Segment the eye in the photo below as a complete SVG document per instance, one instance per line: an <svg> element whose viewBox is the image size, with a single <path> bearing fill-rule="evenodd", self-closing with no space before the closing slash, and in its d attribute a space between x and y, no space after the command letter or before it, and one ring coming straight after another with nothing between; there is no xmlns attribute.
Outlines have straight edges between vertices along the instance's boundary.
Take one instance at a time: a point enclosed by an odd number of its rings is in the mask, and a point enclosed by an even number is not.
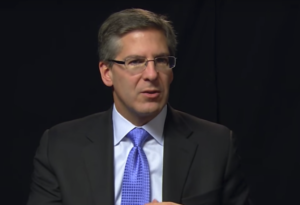
<svg viewBox="0 0 300 205"><path fill-rule="evenodd" d="M166 66L169 62L169 61L167 57L159 57L157 58L156 59L156 63L161 64L165 64Z"/></svg>
<svg viewBox="0 0 300 205"><path fill-rule="evenodd" d="M145 59L129 59L128 61L128 65L134 66L144 64L145 63Z"/></svg>

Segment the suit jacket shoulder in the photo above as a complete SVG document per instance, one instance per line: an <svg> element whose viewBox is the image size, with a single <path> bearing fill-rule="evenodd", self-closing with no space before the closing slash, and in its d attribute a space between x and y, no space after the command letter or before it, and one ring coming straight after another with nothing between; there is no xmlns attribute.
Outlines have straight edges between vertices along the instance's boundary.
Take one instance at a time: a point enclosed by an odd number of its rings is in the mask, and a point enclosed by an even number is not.
<svg viewBox="0 0 300 205"><path fill-rule="evenodd" d="M94 131L95 128L103 127L111 122L111 108L110 110L93 114L80 118L73 120L60 123L54 126L49 129L49 133L51 133L51 136L68 137L76 138L76 136L80 136L88 134L90 132Z"/></svg>
<svg viewBox="0 0 300 205"><path fill-rule="evenodd" d="M173 109L171 109L171 114L170 114L174 121L176 125L182 132L187 132L184 130L190 130L191 134L188 138L193 141L200 142L199 140L204 140L206 141L211 140L215 142L213 143L223 144L222 147L224 147L224 143L228 144L232 135L232 131L228 128L226 126L209 121L199 118L187 113ZM215 146L214 144L213 147Z"/></svg>
<svg viewBox="0 0 300 205"><path fill-rule="evenodd" d="M229 130L226 126L209 121L199 118L187 113L177 110L173 109L173 113L175 117L176 118L180 118L178 119L183 121L181 122L185 122L185 123L193 128L196 128L208 130L224 131L229 131Z"/></svg>

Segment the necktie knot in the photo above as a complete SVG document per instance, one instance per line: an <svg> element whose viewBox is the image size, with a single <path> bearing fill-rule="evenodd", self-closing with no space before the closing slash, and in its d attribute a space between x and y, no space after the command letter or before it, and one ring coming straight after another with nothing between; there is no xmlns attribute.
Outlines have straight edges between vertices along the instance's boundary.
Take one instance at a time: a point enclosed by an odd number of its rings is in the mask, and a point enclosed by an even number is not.
<svg viewBox="0 0 300 205"><path fill-rule="evenodd" d="M142 128L135 128L131 130L127 135L127 136L133 143L135 147L142 147L149 136L149 133L145 130Z"/></svg>

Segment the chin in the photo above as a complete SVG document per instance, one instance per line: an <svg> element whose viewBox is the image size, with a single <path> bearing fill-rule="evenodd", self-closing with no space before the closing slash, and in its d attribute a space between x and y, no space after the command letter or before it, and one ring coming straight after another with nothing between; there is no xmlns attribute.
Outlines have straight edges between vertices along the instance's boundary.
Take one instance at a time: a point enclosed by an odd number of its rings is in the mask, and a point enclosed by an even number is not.
<svg viewBox="0 0 300 205"><path fill-rule="evenodd" d="M144 116L150 116L154 114L155 115L159 113L162 109L164 106L164 104L152 103L146 103L142 105L138 108L140 109L137 109L138 113L139 113Z"/></svg>

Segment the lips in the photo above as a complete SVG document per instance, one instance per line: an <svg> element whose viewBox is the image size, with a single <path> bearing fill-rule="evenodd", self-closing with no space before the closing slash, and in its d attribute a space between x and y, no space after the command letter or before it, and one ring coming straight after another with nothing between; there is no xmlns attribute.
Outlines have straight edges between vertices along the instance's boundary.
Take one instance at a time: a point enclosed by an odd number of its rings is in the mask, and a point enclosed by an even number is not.
<svg viewBox="0 0 300 205"><path fill-rule="evenodd" d="M146 90L142 92L141 92L145 97L150 98L155 98L159 96L160 92L159 90Z"/></svg>
<svg viewBox="0 0 300 205"><path fill-rule="evenodd" d="M157 90L147 90L142 92L143 93L148 93L152 94L155 93L159 93L159 91Z"/></svg>

